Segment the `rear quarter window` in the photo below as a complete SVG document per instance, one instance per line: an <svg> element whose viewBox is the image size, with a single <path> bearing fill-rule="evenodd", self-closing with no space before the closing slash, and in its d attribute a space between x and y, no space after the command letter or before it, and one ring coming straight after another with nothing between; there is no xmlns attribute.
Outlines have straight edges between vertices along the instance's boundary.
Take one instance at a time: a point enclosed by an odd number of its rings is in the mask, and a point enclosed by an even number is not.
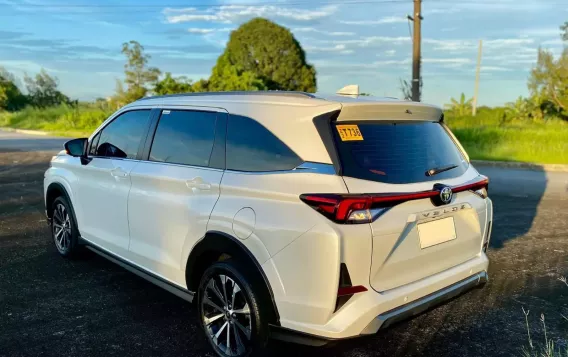
<svg viewBox="0 0 568 357"><path fill-rule="evenodd" d="M303 163L302 159L276 136L262 125L253 119L247 117L235 115L231 115L229 118L226 147L227 169L236 171L257 172L283 171L293 169Z"/></svg>
<svg viewBox="0 0 568 357"><path fill-rule="evenodd" d="M337 122L332 124L335 142L338 150L343 171L343 175L361 179L394 184L404 184L447 179L461 176L467 169L469 164L464 157L444 127L439 122L366 121L364 122ZM357 125L363 140L348 139L342 138L339 133L342 129L341 125ZM453 169L430 176L425 173L431 169L444 167L451 165L457 165Z"/></svg>

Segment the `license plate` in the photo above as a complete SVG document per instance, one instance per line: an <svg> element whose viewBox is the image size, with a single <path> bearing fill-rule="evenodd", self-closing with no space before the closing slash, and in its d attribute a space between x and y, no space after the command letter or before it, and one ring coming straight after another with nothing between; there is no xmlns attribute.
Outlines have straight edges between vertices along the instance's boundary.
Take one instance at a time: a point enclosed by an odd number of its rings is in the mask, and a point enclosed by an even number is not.
<svg viewBox="0 0 568 357"><path fill-rule="evenodd" d="M455 226L453 217L446 218L429 222L420 224L417 225L421 248L423 249L449 241L456 239Z"/></svg>

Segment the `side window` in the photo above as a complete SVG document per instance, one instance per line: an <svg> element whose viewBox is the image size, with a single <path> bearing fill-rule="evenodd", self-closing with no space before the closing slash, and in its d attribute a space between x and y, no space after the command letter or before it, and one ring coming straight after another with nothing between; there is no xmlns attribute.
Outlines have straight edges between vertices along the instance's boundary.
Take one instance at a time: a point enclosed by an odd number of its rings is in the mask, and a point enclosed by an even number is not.
<svg viewBox="0 0 568 357"><path fill-rule="evenodd" d="M253 119L241 116L231 115L229 119L226 148L227 162L227 169L241 171L255 172L278 171L290 170L301 164L302 160L285 144L267 129Z"/></svg>
<svg viewBox="0 0 568 357"><path fill-rule="evenodd" d="M150 116L150 110L136 110L126 112L117 117L101 131L96 150L96 156L112 157L134 159L137 157L138 149L143 137L146 133L147 128Z"/></svg>
<svg viewBox="0 0 568 357"><path fill-rule="evenodd" d="M213 112L163 110L154 137L150 153L149 160L153 161L198 166L209 166L210 158L213 147L215 136L216 119L217 114Z"/></svg>

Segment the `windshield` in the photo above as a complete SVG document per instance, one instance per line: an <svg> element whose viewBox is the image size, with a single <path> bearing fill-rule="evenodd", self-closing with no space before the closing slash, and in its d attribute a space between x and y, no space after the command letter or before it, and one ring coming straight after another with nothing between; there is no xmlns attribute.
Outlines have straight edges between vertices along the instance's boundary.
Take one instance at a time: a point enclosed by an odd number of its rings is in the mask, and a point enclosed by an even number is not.
<svg viewBox="0 0 568 357"><path fill-rule="evenodd" d="M461 176L467 169L468 163L449 135L445 128L438 122L408 122L360 121L334 123L334 134L343 170L343 175L361 179L396 184L403 184L446 179ZM346 130L358 129L352 137L343 133Z"/></svg>

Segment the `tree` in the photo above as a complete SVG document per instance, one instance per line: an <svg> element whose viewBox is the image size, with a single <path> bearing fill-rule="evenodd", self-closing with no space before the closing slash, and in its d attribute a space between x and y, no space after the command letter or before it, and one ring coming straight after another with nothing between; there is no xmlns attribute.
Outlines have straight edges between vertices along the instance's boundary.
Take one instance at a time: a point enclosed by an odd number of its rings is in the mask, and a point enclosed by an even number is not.
<svg viewBox="0 0 568 357"><path fill-rule="evenodd" d="M412 99L412 91L411 86L409 82L400 78L399 79L400 85L400 89L402 93L403 97L404 100L411 101Z"/></svg>
<svg viewBox="0 0 568 357"><path fill-rule="evenodd" d="M224 52L219 58L210 79L210 87L213 91L220 88L224 90L249 89L290 90L312 92L316 92L316 75L314 67L306 62L305 53L298 42L289 30L266 19L256 18L242 25L236 30L232 32Z"/></svg>
<svg viewBox="0 0 568 357"><path fill-rule="evenodd" d="M192 81L183 76L177 78L173 78L170 72L166 72L165 78L155 84L153 91L156 95L163 95L180 93L184 93L193 92L192 85Z"/></svg>
<svg viewBox="0 0 568 357"><path fill-rule="evenodd" d="M69 103L70 99L58 90L58 81L57 77L52 77L42 68L39 73L37 73L35 77L31 77L26 74L24 76L24 81L28 95L28 100L30 104L36 107L43 108L64 103Z"/></svg>
<svg viewBox="0 0 568 357"><path fill-rule="evenodd" d="M562 38L564 41L568 41L568 21L566 21L560 28L562 32Z"/></svg>
<svg viewBox="0 0 568 357"><path fill-rule="evenodd" d="M16 84L16 79L12 74L2 67L0 67L0 110L7 110L12 111L17 110L23 108L26 104L26 97L22 93Z"/></svg>
<svg viewBox="0 0 568 357"><path fill-rule="evenodd" d="M469 115L467 114L471 113L472 107L472 103L473 99L471 98L466 100L466 98L464 93L462 93L459 101L453 98L451 98L451 102L450 104L446 104L445 107L447 110L452 111L455 115L462 116Z"/></svg>
<svg viewBox="0 0 568 357"><path fill-rule="evenodd" d="M506 104L506 114L509 119L515 120L519 120L526 119L529 113L528 101L521 96L519 96L515 102L510 102Z"/></svg>
<svg viewBox="0 0 568 357"><path fill-rule="evenodd" d="M208 92L209 90L209 81L205 79L200 79L199 81L195 82L192 86L192 91L195 92Z"/></svg>
<svg viewBox="0 0 568 357"><path fill-rule="evenodd" d="M14 76L9 72L2 67L0 67L0 110L4 110L13 111L23 108L26 104L26 97L22 93L16 84L16 80Z"/></svg>
<svg viewBox="0 0 568 357"><path fill-rule="evenodd" d="M568 116L568 49L565 49L558 59L555 59L553 55L550 51L539 49L537 62L536 66L532 69L528 86L532 96L541 96L546 98L553 106L556 111L565 116Z"/></svg>
<svg viewBox="0 0 568 357"><path fill-rule="evenodd" d="M219 58L216 65L213 68L211 77L210 77L208 89L211 91L235 91L239 90L246 91L251 91L264 90L268 89L264 82L253 71L245 71L229 63L228 55L224 52Z"/></svg>
<svg viewBox="0 0 568 357"><path fill-rule="evenodd" d="M123 96L122 100L117 101L127 103L145 97L151 87L155 86L160 74L160 69L153 67L148 67L148 62L151 57L150 55L144 53L144 47L136 41L131 41L127 43L123 43L122 52L128 60L124 66L125 72L125 79L124 81L127 86L126 90L123 89L121 95Z"/></svg>

